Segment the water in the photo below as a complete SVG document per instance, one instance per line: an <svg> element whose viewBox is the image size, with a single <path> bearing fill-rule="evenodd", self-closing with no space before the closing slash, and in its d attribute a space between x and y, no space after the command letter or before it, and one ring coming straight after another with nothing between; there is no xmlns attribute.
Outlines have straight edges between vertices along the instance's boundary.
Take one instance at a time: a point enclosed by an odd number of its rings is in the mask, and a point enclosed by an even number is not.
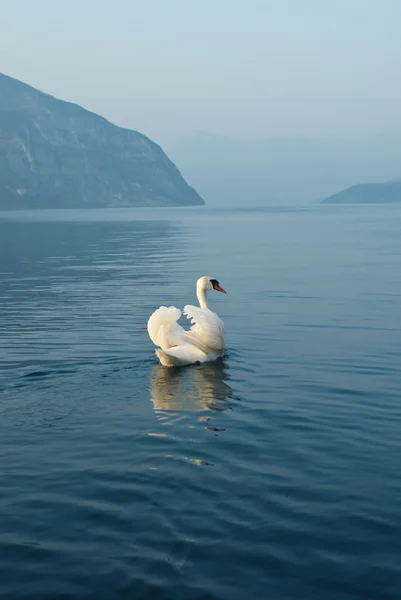
<svg viewBox="0 0 401 600"><path fill-rule="evenodd" d="M400 598L401 504L401 303L401 211L399 207L313 208L302 210L231 211L202 209L155 211L3 213L0 217L0 597L9 600L125 599L240 600L246 599L387 600ZM159 367L146 331L147 316L160 305L193 303L195 278L205 274L217 278L229 294L211 293L212 305L226 324L227 354L222 362L172 371Z"/></svg>

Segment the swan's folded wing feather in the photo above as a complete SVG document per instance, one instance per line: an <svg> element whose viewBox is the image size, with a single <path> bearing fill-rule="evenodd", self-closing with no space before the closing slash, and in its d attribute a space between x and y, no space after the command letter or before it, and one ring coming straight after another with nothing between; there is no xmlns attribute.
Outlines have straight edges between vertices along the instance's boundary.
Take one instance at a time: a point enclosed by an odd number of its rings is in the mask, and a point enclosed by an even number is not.
<svg viewBox="0 0 401 600"><path fill-rule="evenodd" d="M149 318L147 327L149 336L152 341L156 346L160 346L162 349L166 350L183 342L186 332L177 322L182 313L178 308L172 306L170 307L161 306Z"/></svg>
<svg viewBox="0 0 401 600"><path fill-rule="evenodd" d="M184 306L183 314L193 323L188 334L198 342L197 345L202 348L207 348L218 351L222 350L224 346L224 328L223 323L216 313L215 313L209 309L204 309L191 305Z"/></svg>

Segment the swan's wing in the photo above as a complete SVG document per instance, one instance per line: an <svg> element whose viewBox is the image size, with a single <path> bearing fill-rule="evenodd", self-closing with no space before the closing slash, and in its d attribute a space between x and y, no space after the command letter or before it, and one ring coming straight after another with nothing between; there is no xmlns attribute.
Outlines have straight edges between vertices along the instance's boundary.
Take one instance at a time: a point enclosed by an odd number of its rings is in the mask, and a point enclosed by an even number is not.
<svg viewBox="0 0 401 600"><path fill-rule="evenodd" d="M204 309L190 305L184 306L184 315L193 323L187 335L193 337L202 349L211 349L217 351L224 349L224 328L223 323L216 313L208 309Z"/></svg>
<svg viewBox="0 0 401 600"><path fill-rule="evenodd" d="M177 322L182 313L178 308L172 306L170 307L161 306L149 318L147 327L150 338L155 345L160 347L165 350L184 342L185 335L185 331Z"/></svg>

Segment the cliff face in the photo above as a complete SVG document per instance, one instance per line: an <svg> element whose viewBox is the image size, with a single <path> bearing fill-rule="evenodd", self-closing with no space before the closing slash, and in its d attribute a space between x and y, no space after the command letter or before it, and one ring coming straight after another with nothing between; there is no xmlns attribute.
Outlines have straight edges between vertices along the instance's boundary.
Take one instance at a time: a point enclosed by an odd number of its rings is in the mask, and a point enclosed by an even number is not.
<svg viewBox="0 0 401 600"><path fill-rule="evenodd" d="M56 99L10 77L0 74L0 209L35 208L61 208L175 206L204 205L203 201L194 189L187 184L178 170L159 146L140 133L115 126L103 118L76 105Z"/></svg>
<svg viewBox="0 0 401 600"><path fill-rule="evenodd" d="M336 194L329 197L322 201L323 204L364 204L397 203L401 203L401 181L393 181L395 182L362 184L352 186Z"/></svg>

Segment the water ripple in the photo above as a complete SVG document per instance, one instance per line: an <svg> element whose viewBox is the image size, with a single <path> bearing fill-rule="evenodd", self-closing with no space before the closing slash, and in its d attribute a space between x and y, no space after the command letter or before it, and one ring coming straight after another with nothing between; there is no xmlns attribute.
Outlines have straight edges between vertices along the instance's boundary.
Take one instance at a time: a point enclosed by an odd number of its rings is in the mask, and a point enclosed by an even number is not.
<svg viewBox="0 0 401 600"><path fill-rule="evenodd" d="M314 208L296 211L107 211L0 215L0 288L0 596L12 600L96 599L231 600L278 598L333 600L398 598L401 585L399 565L400 548L401 446L399 283L394 275L401 266L400 211L374 213ZM161 304L183 305L194 300L194 273L218 276L229 294L213 296L213 308L225 319L228 351L221 362L169 371L158 365L146 331L147 316Z"/></svg>

